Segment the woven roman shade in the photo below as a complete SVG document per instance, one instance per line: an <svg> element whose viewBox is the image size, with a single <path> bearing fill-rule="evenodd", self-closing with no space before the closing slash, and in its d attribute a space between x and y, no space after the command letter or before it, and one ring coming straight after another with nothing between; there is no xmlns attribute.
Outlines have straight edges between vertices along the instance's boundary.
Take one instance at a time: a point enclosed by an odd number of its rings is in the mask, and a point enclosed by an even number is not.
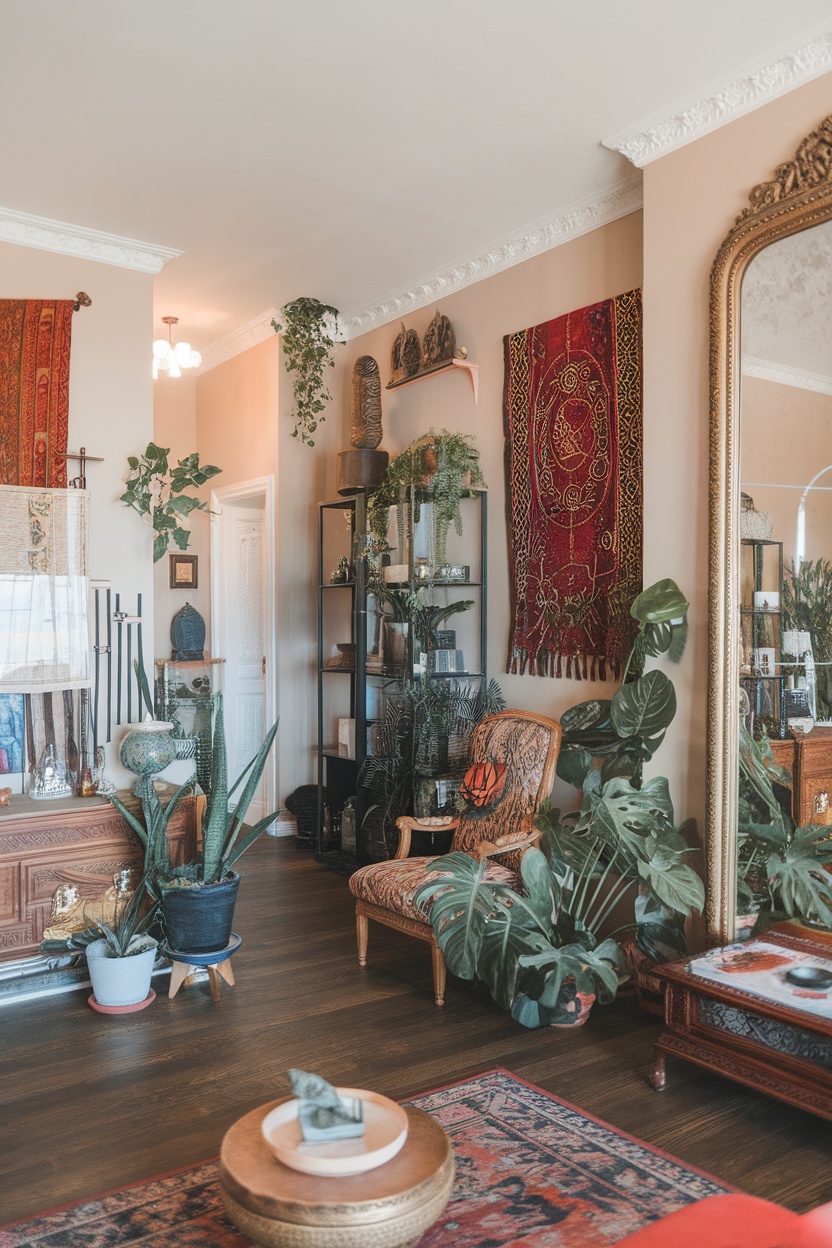
<svg viewBox="0 0 832 1248"><path fill-rule="evenodd" d="M87 610L89 587L88 556L88 495L87 491L0 485L0 693L40 693L51 690L86 687L90 685L88 619Z"/></svg>

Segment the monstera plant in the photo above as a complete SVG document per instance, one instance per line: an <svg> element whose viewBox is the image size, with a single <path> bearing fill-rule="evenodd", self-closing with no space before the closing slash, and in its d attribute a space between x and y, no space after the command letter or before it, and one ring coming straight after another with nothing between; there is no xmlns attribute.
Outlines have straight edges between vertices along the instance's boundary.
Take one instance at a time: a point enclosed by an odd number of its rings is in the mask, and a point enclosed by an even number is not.
<svg viewBox="0 0 832 1248"><path fill-rule="evenodd" d="M615 998L623 963L618 945L613 939L599 940L597 930L606 909L595 888L590 896L591 871L588 859L582 870L572 871L550 840L547 853L531 848L522 857L521 870L525 892L519 894L506 883L486 878L487 862L457 851L437 860L431 867L431 878L416 892L417 905L432 901L431 923L450 972L462 978L478 980L486 984L496 1002L525 1027L583 1023L594 1000L605 1004Z"/></svg>
<svg viewBox="0 0 832 1248"><path fill-rule="evenodd" d="M676 713L676 696L672 680L659 669L645 670L647 660L666 654L673 663L681 660L687 637L687 600L672 579L662 579L643 591L632 604L631 614L639 627L624 669L621 685L611 700L592 700L576 705L562 715L563 739L558 764L559 776L584 791L582 810L561 820L559 812L541 814L537 823L542 831L602 845L601 861L608 863L616 857L615 873L623 890L636 884L634 939L641 953L652 962L666 961L685 952L684 921L692 911L701 911L705 900L701 879L686 860L692 852L677 827L667 781L661 777L642 783L642 766L656 754Z"/></svg>
<svg viewBox="0 0 832 1248"><path fill-rule="evenodd" d="M808 825L799 829L778 803L774 784L791 787L791 776L776 764L767 741L755 742L740 720L739 741L739 792L737 831L737 908L739 913L756 914L754 934L783 919L790 918L828 928L832 927L832 891L826 866L832 862L832 845L828 827Z"/></svg>
<svg viewBox="0 0 832 1248"><path fill-rule="evenodd" d="M602 1003L614 997L623 963L616 936L634 931L639 952L651 962L667 961L685 951L685 917L704 906L704 884L688 861L692 851L677 827L667 779L642 780L642 765L656 754L676 711L673 683L661 670L644 671L647 658L665 654L677 662L684 650L688 604L673 580L662 580L641 593L630 609L639 626L620 688L610 701L587 701L565 712L558 774L584 791L581 809L567 816L544 808L534 823L541 833L541 848L527 850L521 864L524 893L486 878L485 867L463 854L450 854L432 864L437 877L421 887L416 900L433 902L430 920L451 973L485 981L497 1001L525 1026L581 1021L582 1009L593 998ZM634 893L634 919L601 938L619 904Z"/></svg>

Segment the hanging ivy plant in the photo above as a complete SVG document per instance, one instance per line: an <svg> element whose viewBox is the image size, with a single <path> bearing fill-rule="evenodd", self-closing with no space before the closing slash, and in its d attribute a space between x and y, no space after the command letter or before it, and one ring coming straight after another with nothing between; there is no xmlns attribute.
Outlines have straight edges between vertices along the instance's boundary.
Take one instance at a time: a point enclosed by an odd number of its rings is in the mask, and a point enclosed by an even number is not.
<svg viewBox="0 0 832 1248"><path fill-rule="evenodd" d="M193 510L208 511L208 503L183 492L189 487L199 487L223 470L214 465L199 465L199 455L195 452L187 456L171 468L168 461L170 448L161 448L151 441L141 457L129 456L128 461L130 471L126 479L127 490L119 499L138 512L144 521L152 527L154 532L153 557L155 563L162 558L171 540L181 551L188 548L190 534L185 521Z"/></svg>
<svg viewBox="0 0 832 1248"><path fill-rule="evenodd" d="M324 368L334 364L333 348L338 340L330 336L330 327L338 321L338 309L312 298L301 297L286 304L281 310L284 325L272 320L275 331L283 335L283 348L288 372L294 372L293 385L295 425L291 434L310 446L314 446L312 435L325 418L323 414L326 403L331 397L324 383Z"/></svg>

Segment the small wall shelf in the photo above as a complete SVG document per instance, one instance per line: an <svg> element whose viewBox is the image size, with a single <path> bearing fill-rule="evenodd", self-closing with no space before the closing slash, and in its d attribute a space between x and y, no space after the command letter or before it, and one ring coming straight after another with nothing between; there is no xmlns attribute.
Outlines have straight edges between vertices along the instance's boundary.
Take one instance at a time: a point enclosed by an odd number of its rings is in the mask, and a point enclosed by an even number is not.
<svg viewBox="0 0 832 1248"><path fill-rule="evenodd" d="M465 370L469 375L474 396L475 406L478 406L478 381L479 365L471 362L467 359L453 358L453 359L441 361L404 378L389 382L385 388L392 389L408 385L439 373L456 368Z"/></svg>

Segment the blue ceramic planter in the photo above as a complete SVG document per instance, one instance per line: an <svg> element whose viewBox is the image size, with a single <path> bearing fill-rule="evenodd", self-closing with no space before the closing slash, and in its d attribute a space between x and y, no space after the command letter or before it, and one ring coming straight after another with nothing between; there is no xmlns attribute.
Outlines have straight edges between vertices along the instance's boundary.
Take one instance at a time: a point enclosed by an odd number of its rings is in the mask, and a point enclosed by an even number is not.
<svg viewBox="0 0 832 1248"><path fill-rule="evenodd" d="M171 950L183 953L208 953L222 950L227 946L231 935L236 898L240 880L239 872L231 872L227 878L219 883L187 888L162 888L161 907L166 946Z"/></svg>

